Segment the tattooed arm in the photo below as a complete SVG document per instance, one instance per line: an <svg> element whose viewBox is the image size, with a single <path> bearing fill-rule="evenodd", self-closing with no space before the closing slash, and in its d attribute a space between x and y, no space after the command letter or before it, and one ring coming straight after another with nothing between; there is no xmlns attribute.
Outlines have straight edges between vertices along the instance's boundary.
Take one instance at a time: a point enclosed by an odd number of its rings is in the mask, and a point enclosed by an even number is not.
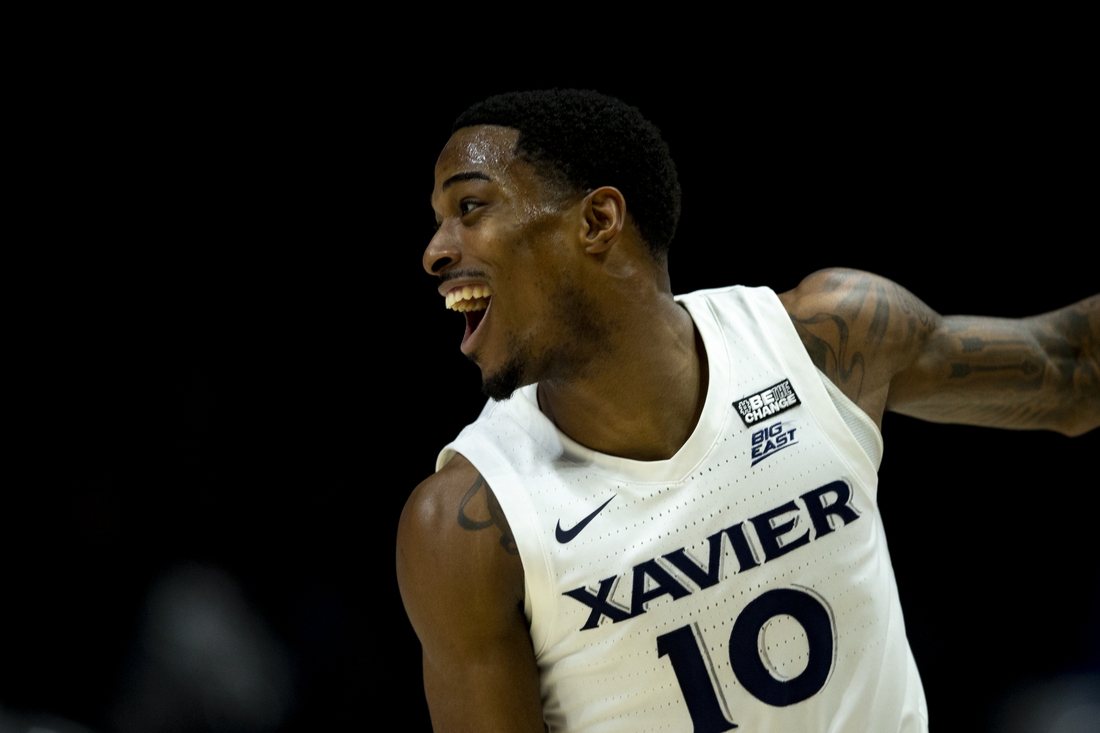
<svg viewBox="0 0 1100 733"><path fill-rule="evenodd" d="M968 316L945 317L915 360L894 377L887 409L931 421L960 423L1017 429L1050 429L1074 437L1100 426L1100 296L1094 296L1051 313L1018 320Z"/></svg>
<svg viewBox="0 0 1100 733"><path fill-rule="evenodd" d="M814 363L879 425L886 409L931 421L1020 429L1048 429L1077 436L1100 425L1100 295L1054 312L1025 319L1004 319L970 316L939 316L905 289L882 277L851 270L826 270L811 275L794 290L780 296Z"/></svg>
<svg viewBox="0 0 1100 733"><path fill-rule="evenodd" d="M544 731L537 666L523 611L524 593L523 569L508 524L487 482L463 456L457 454L446 467L419 485L406 504L398 530L397 567L399 585L407 613L422 644L425 690L435 731L450 733L459 731L537 733Z"/></svg>

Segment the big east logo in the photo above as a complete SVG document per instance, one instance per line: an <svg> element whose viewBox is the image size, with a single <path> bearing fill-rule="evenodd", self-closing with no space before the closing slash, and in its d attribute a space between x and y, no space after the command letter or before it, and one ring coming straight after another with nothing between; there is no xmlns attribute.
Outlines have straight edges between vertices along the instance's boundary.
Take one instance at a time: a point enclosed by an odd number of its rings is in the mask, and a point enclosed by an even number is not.
<svg viewBox="0 0 1100 733"><path fill-rule="evenodd" d="M796 430L792 422L778 422L754 432L751 437L752 449L751 448L752 461L750 465L754 466L779 451L798 443L795 436Z"/></svg>

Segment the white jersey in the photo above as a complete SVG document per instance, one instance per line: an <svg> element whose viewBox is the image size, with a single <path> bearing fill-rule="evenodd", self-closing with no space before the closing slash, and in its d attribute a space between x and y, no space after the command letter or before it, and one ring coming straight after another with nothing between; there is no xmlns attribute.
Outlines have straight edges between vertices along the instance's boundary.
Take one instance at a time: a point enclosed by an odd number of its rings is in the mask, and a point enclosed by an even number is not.
<svg viewBox="0 0 1100 733"><path fill-rule="evenodd" d="M520 389L509 401L493 402L438 457L440 468L458 451L471 461L492 488L511 526L525 572L527 618L540 673L544 717L551 731L578 733L717 732L729 730L786 733L927 731L927 713L922 687L905 635L903 618L876 498L881 439L875 425L815 369L778 297L770 289L734 287L681 296L705 344L709 368L708 393L698 425L682 448L669 460L644 462L597 453L564 436L538 409L535 386Z"/></svg>

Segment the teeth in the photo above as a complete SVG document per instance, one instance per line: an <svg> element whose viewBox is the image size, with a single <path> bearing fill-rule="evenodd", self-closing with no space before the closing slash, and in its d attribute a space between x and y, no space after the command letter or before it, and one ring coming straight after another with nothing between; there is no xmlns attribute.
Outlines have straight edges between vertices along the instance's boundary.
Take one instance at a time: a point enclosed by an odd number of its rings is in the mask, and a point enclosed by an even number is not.
<svg viewBox="0 0 1100 733"><path fill-rule="evenodd" d="M476 285L468 285L460 288L456 288L447 293L445 297L446 307L459 312L479 311L487 308L492 292L488 286Z"/></svg>

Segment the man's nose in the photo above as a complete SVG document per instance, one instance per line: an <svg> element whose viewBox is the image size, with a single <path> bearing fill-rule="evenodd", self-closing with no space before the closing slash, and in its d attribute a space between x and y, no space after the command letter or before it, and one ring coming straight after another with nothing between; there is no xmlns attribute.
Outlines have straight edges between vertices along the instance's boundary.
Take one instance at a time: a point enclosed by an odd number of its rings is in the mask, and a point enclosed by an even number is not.
<svg viewBox="0 0 1100 733"><path fill-rule="evenodd" d="M460 250L447 222L438 229L425 250L422 261L425 270L432 275L437 275L448 266L457 263L460 259Z"/></svg>

